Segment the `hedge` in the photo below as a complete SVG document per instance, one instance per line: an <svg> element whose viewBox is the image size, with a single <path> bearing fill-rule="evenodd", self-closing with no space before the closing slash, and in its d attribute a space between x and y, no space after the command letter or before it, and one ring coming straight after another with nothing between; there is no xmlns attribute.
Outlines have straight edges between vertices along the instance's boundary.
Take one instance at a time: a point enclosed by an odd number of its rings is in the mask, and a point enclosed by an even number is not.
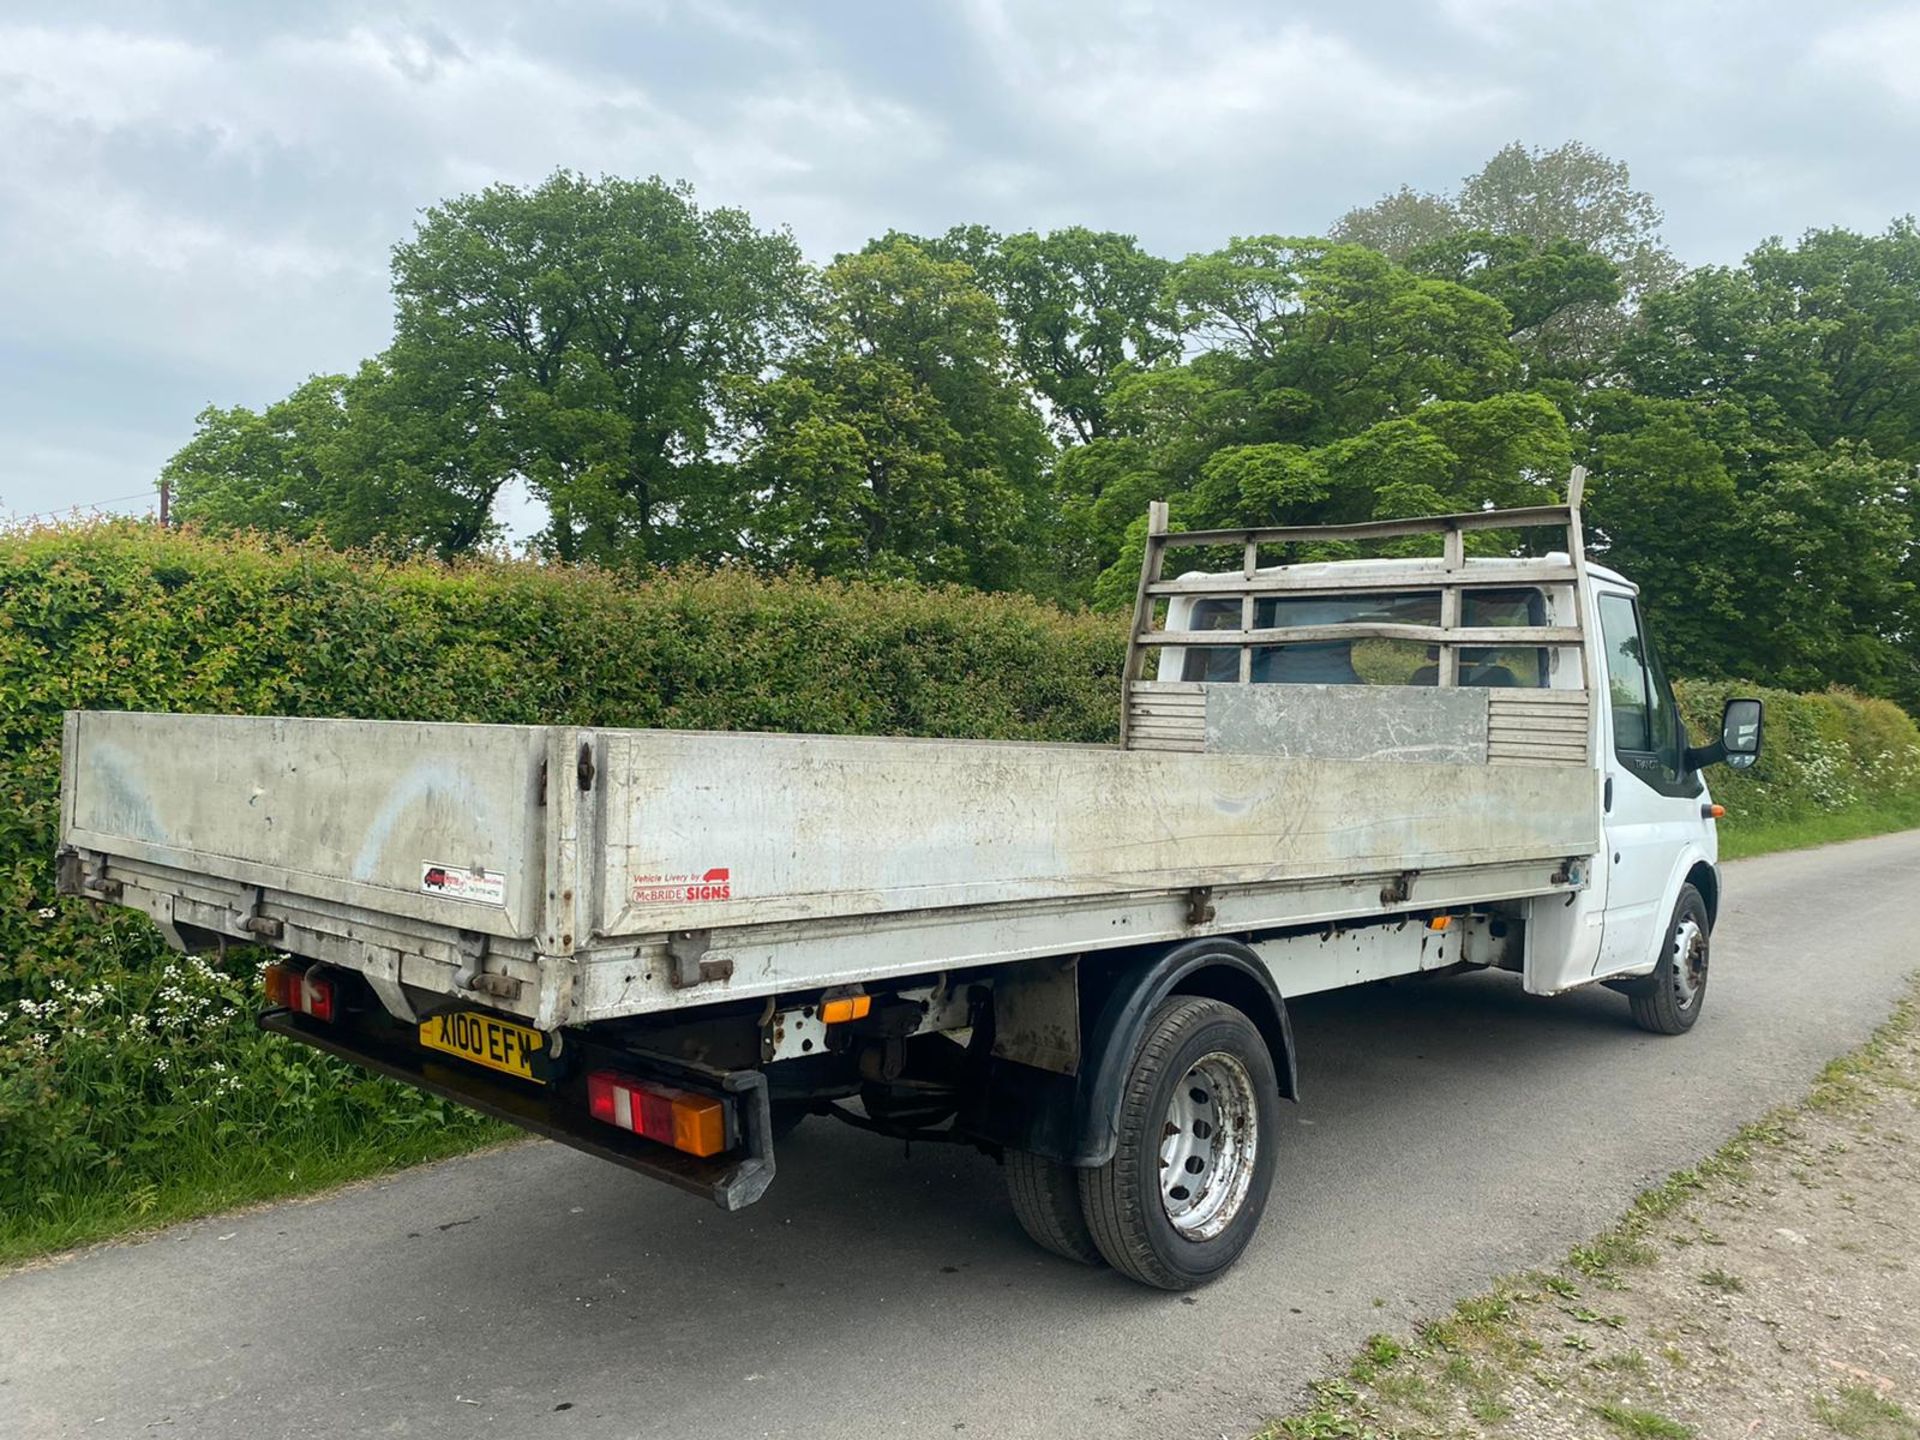
<svg viewBox="0 0 1920 1440"><path fill-rule="evenodd" d="M61 711L94 708L888 734L1101 742L1116 738L1124 622L960 590L763 578L735 571L673 573L637 583L602 572L492 559L448 567L114 523L0 533L0 1256L122 1227L143 1213L158 1219L470 1145L493 1130L466 1112L258 1034L256 957L240 950L216 960L173 957L141 918L53 896ZM1790 822L1892 797L1920 812L1920 732L1885 701L1769 693L1768 754L1752 773L1715 772L1714 788L1741 824ZM1723 696L1752 686L1694 683L1681 692L1696 735L1711 732Z"/></svg>
<svg viewBox="0 0 1920 1440"><path fill-rule="evenodd" d="M1724 700L1734 696L1757 696L1765 702L1764 754L1749 771L1716 766L1707 776L1715 800L1729 809L1722 827L1723 846L1738 853L1757 832L1818 825L1821 820L1857 813L1920 826L1920 729L1911 715L1893 703L1837 689L1811 694L1788 692L1737 680L1683 680L1675 686L1690 735L1699 743L1718 735Z"/></svg>

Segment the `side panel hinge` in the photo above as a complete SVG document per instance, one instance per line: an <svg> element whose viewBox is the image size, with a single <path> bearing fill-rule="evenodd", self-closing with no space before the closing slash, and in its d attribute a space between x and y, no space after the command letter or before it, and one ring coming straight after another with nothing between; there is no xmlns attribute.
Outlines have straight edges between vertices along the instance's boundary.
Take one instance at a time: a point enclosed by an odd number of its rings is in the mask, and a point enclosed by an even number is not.
<svg viewBox="0 0 1920 1440"><path fill-rule="evenodd" d="M711 932L707 930L670 932L667 943L670 982L676 988L686 988L703 983L729 980L735 972L732 958L707 959L711 943Z"/></svg>
<svg viewBox="0 0 1920 1440"><path fill-rule="evenodd" d="M1413 885L1420 872L1416 870L1405 870L1392 879L1380 891L1380 900L1383 905L1400 905L1410 901Z"/></svg>

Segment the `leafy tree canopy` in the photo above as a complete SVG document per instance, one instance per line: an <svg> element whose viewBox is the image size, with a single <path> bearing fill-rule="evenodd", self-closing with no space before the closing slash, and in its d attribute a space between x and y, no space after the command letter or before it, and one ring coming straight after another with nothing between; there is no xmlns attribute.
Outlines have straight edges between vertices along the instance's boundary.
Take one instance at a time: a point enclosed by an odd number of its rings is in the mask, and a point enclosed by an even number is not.
<svg viewBox="0 0 1920 1440"><path fill-rule="evenodd" d="M1040 419L1013 378L998 308L965 261L939 259L905 237L895 237L827 268L817 329L776 378L742 387L747 428L740 442L746 486L758 497L746 525L750 551L764 565L796 565L820 573L897 575L1001 589L1032 581L1030 537L1051 522L1044 485L1047 441Z"/></svg>
<svg viewBox="0 0 1920 1440"><path fill-rule="evenodd" d="M561 558L668 562L725 555L740 521L741 494L713 449L721 397L730 378L756 375L783 356L803 313L806 272L790 235L762 232L738 209L700 210L686 185L584 178L562 171L531 191L497 185L429 210L412 238L393 253L396 333L390 364L414 383L459 403L471 449L470 471L499 481L521 475L547 503L552 517L542 543Z"/></svg>

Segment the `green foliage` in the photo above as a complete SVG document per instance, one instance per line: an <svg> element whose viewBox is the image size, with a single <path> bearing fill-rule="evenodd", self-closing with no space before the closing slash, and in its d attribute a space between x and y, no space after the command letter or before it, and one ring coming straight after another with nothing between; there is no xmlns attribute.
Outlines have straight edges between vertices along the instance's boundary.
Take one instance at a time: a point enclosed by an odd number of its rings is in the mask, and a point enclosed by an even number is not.
<svg viewBox="0 0 1920 1440"><path fill-rule="evenodd" d="M754 376L779 355L802 314L805 273L791 236L759 232L738 209L700 210L686 185L585 178L562 171L531 191L497 185L428 210L414 237L393 252L396 334L388 363L431 393L460 393L471 469L496 481L524 475L550 507L546 544L561 558L666 562L723 553L738 521L741 495L712 452L722 391L728 377Z"/></svg>
<svg viewBox="0 0 1920 1440"><path fill-rule="evenodd" d="M1643 394L1739 404L1761 430L1778 429L1823 450L1842 439L1864 441L1881 457L1920 460L1920 228L1910 216L1876 237L1842 230L1813 231L1792 247L1777 239L1761 245L1739 268L1704 267L1646 304L1644 328L1622 348L1626 378Z"/></svg>
<svg viewBox="0 0 1920 1440"><path fill-rule="evenodd" d="M1827 1429L1853 1440L1920 1440L1920 1423L1902 1406L1870 1386L1854 1384L1841 1387L1836 1396L1815 1396L1812 1403L1813 1414Z"/></svg>
<svg viewBox="0 0 1920 1440"><path fill-rule="evenodd" d="M798 567L815 573L899 577L1007 590L1024 581L1039 589L1029 562L1052 518L1044 487L1047 440L1038 417L1010 376L998 309L965 262L938 259L902 236L828 267L818 332L778 377L738 387L748 427L739 442L743 483L759 497L744 524L750 553L767 568Z"/></svg>
<svg viewBox="0 0 1920 1440"><path fill-rule="evenodd" d="M1029 601L915 587L756 578L743 572L669 574L634 588L596 570L478 561L454 567L343 556L317 544L279 546L118 524L0 535L0 1211L24 1226L86 1214L129 1217L110 1202L149 1192L164 1211L185 1187L253 1166L267 1189L207 1191L240 1199L328 1171L320 1161L352 1152L371 1164L444 1151L497 1132L434 1100L259 1036L249 1022L258 1001L250 958L210 965L173 958L143 917L54 896L61 711L88 708L1099 741L1115 738L1122 635L1109 621L1065 616Z"/></svg>
<svg viewBox="0 0 1920 1440"><path fill-rule="evenodd" d="M0 1007L0 1259L51 1243L80 1241L128 1223L157 1223L202 1205L250 1201L325 1179L333 1156L357 1150L379 1165L433 1158L510 1132L460 1106L376 1079L259 1030L252 1019L262 1006L256 962L239 950L214 961L200 957L152 957L145 938L120 931L101 934L80 963L42 965L32 977L12 974L7 988L20 993Z"/></svg>
<svg viewBox="0 0 1920 1440"><path fill-rule="evenodd" d="M1247 236L1176 263L1144 252L1131 236L1076 227L1009 234L965 224L930 239L892 233L819 270L736 209L701 210L686 186L558 174L533 189L496 186L436 206L394 254L395 342L352 376L316 376L266 410L209 408L168 468L183 518L223 532L250 528L397 553L466 554L497 538L491 508L509 481L528 487L550 512L536 549L640 572L690 562L1018 590L1071 605L1126 602L1148 501L1166 499L1178 525L1324 523L1557 497L1574 459L1590 468L1589 534L1595 554L1642 583L1673 669L1698 676L1744 675L1796 691L1842 684L1920 708L1920 571L1912 467L1920 458L1920 230L1910 218L1873 237L1836 229L1763 244L1741 265L1682 272L1659 239L1659 210L1619 162L1572 141L1551 149L1507 145L1449 195L1401 192L1345 216L1330 237ZM1528 536L1478 537L1483 552L1518 551Z"/></svg>
<svg viewBox="0 0 1920 1440"><path fill-rule="evenodd" d="M1002 310L1014 364L1050 413L1063 442L1085 442L1109 433L1108 402L1117 379L1128 371L1175 357L1181 344L1165 291L1172 263L1143 251L1132 236L1073 227L1041 235L1032 231L1003 236L978 225L956 227L937 241L920 242L929 253L966 262Z"/></svg>
<svg viewBox="0 0 1920 1440"><path fill-rule="evenodd" d="M244 409L203 411L196 436L168 465L182 489L182 515L219 529L261 528L298 537L320 532L341 546L388 538L458 555L485 538L493 498L508 479L523 478L551 511L542 547L563 558L662 563L728 554L746 498L714 449L729 381L758 375L784 352L806 307L808 275L790 236L759 232L740 210L700 210L685 185L586 178L562 171L530 190L499 184L430 209L392 258L396 337L387 351L351 380L320 376L259 416Z"/></svg>
<svg viewBox="0 0 1920 1440"><path fill-rule="evenodd" d="M175 487L175 517L213 531L262 530L302 539L321 536L334 545L458 555L497 533L490 514L502 475L477 469L449 434L454 402L422 390L422 376L395 373L382 361L368 361L355 376L313 376L288 397L257 413L242 407L203 410L193 439L170 459L161 475Z"/></svg>

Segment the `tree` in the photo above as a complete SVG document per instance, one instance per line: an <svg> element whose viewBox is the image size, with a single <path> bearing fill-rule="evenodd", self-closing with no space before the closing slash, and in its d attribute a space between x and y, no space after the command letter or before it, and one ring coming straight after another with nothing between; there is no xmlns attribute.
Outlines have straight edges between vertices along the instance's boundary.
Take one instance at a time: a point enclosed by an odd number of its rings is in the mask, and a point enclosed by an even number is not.
<svg viewBox="0 0 1920 1440"><path fill-rule="evenodd" d="M1743 507L1740 539L1750 581L1741 609L1741 624L1747 628L1746 659L1759 659L1769 680L1802 691L1840 684L1901 698L1911 707L1920 697L1920 613L1908 559L1917 540L1911 509L1911 466L1876 459L1864 447L1842 441L1825 454L1774 466Z"/></svg>
<svg viewBox="0 0 1920 1440"><path fill-rule="evenodd" d="M1511 144L1497 152L1452 195L1423 195L1404 187L1372 205L1347 212L1333 227L1334 238L1370 246L1414 269L1472 280L1448 267L1448 245L1485 248L1487 241L1527 241L1539 248L1534 276L1562 286L1568 299L1529 324L1516 310L1516 334L1536 368L1586 381L1603 379L1604 365L1626 331L1629 317L1646 299L1676 282L1683 270L1660 238L1661 213L1648 193L1633 188L1627 166L1575 140L1550 149ZM1579 260L1581 252L1611 264L1619 282L1615 295L1603 299L1597 271ZM1557 247L1552 264L1539 264Z"/></svg>
<svg viewBox="0 0 1920 1440"><path fill-rule="evenodd" d="M1079 228L1001 235L982 225L958 226L933 241L893 235L884 240L908 239L936 258L964 261L1002 310L1011 360L1041 401L1059 438L1066 443L1084 443L1110 433L1108 410L1112 389L1124 372L1176 356L1181 342L1163 292L1172 263L1143 251L1134 236Z"/></svg>
<svg viewBox="0 0 1920 1440"><path fill-rule="evenodd" d="M1253 394L1276 440L1322 443L1435 400L1480 398L1506 388L1518 374L1518 357L1507 339L1512 319L1500 303L1463 285L1413 274L1363 247L1270 236L1235 240L1221 251L1193 257L1179 265L1169 287L1189 334L1210 342L1225 357L1216 368Z"/></svg>
<svg viewBox="0 0 1920 1440"><path fill-rule="evenodd" d="M774 378L740 386L741 450L746 485L758 498L744 529L750 554L771 568L795 565L822 573L893 575L1003 589L1025 582L1047 589L1034 564L1051 519L1045 490L1047 442L1042 423L1012 373L997 307L965 262L937 258L898 235L828 267L817 332Z"/></svg>
<svg viewBox="0 0 1920 1440"><path fill-rule="evenodd" d="M1595 397L1589 409L1583 459L1593 473L1585 515L1590 550L1600 561L1619 568L1638 583L1668 666L1693 676L1741 674L1741 656L1753 650L1742 621L1750 564L1743 551L1740 488L1722 442L1690 407L1611 389Z"/></svg>
<svg viewBox="0 0 1920 1440"><path fill-rule="evenodd" d="M464 470L477 481L523 476L547 503L552 517L543 542L560 558L662 563L726 555L743 521L744 497L713 448L722 396L737 377L758 375L781 357L803 314L805 270L790 236L758 231L738 209L700 210L685 185L586 178L562 171L531 191L499 185L434 207L393 257L396 333L391 363L396 375L420 394L447 396L467 418Z"/></svg>
<svg viewBox="0 0 1920 1440"><path fill-rule="evenodd" d="M1529 381L1535 385L1556 379L1581 383L1590 370L1588 348L1577 342L1580 317L1614 307L1623 296L1617 265L1572 239L1540 240L1528 236L1498 235L1486 230L1459 230L1415 248L1404 263L1415 274L1449 280L1498 300L1510 313L1510 337L1527 361Z"/></svg>
<svg viewBox="0 0 1920 1440"><path fill-rule="evenodd" d="M1642 328L1622 346L1621 369L1634 387L1647 395L1744 406L1761 428L1825 449L1841 439L1864 439L1881 457L1920 461L1920 231L1909 217L1875 238L1844 230L1812 231L1794 247L1770 239L1737 268L1705 267L1648 303Z"/></svg>
<svg viewBox="0 0 1920 1440"><path fill-rule="evenodd" d="M1632 302L1672 284L1682 269L1659 236L1663 215L1649 194L1632 187L1629 166L1575 140L1551 149L1508 144L1464 182L1455 202L1463 228L1548 242L1566 239L1609 259L1617 266L1627 298Z"/></svg>
<svg viewBox="0 0 1920 1440"><path fill-rule="evenodd" d="M313 376L286 398L258 412L242 407L201 411L194 438L168 461L161 474L175 489L174 511L180 520L216 530L255 529L301 537L320 535L345 548L375 544L406 550L429 550L448 556L469 550L493 533L490 514L496 483L472 483L463 469L435 464L436 440L444 432L446 412L405 401L385 365L370 360L355 376Z"/></svg>
<svg viewBox="0 0 1920 1440"><path fill-rule="evenodd" d="M173 509L180 521L218 530L256 529L305 537L324 526L330 515L338 526L344 507L336 487L333 448L346 425L346 375L312 376L289 396L258 413L242 405L226 409L209 406L198 414L194 437L165 464L161 477L174 488Z"/></svg>
<svg viewBox="0 0 1920 1440"><path fill-rule="evenodd" d="M1168 288L1190 333L1215 346L1189 362L1128 375L1114 390L1115 433L1068 454L1059 469L1068 529L1079 541L1085 564L1103 572L1093 592L1102 604L1124 599L1139 549L1138 521L1147 498L1168 498L1183 525L1334 523L1425 510L1529 502L1562 485L1571 454L1566 420L1547 397L1513 390L1522 372L1509 309L1497 299L1456 281L1413 273L1361 246L1257 236L1181 263Z"/></svg>
<svg viewBox="0 0 1920 1440"><path fill-rule="evenodd" d="M1329 238L1338 242L1356 244L1376 251L1401 264L1418 250L1450 236L1464 228L1456 202L1449 196L1417 191L1403 184L1398 190L1369 205L1349 210L1329 228Z"/></svg>

